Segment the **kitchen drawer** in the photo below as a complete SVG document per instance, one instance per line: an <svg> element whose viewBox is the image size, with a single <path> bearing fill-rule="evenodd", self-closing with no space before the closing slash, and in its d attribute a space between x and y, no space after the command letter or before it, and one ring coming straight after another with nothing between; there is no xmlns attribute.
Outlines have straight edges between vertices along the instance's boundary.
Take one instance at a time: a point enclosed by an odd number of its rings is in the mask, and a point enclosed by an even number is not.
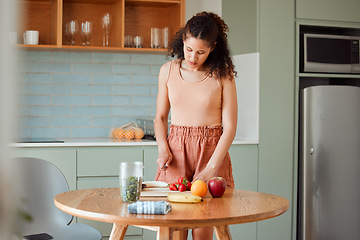
<svg viewBox="0 0 360 240"><path fill-rule="evenodd" d="M119 162L132 162L139 161L143 162L143 147L85 147L83 148L77 148L77 177L96 176L118 176L119 172Z"/></svg>
<svg viewBox="0 0 360 240"><path fill-rule="evenodd" d="M82 177L77 179L77 189L102 188L118 187L119 185L118 177ZM77 218L77 222L87 224L97 229L101 232L104 237L108 237L110 235L113 224L112 223L108 223L90 220L81 218ZM142 229L137 227L129 226L126 233L126 236L138 236L142 235ZM128 238L131 239L138 239L136 238ZM119 197L119 202L120 200L121 202L120 197ZM119 192L119 196L120 196L120 190Z"/></svg>
<svg viewBox="0 0 360 240"><path fill-rule="evenodd" d="M119 187L119 178L117 177L82 177L77 179L77 189L82 189L101 188L108 188Z"/></svg>

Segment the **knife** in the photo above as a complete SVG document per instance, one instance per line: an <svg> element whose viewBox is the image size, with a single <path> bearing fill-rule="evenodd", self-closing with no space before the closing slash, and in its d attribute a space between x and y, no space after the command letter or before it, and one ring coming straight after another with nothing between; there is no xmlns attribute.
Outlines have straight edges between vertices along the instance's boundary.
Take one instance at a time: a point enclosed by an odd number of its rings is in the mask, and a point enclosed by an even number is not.
<svg viewBox="0 0 360 240"><path fill-rule="evenodd" d="M166 179L166 171L168 167L167 168L166 163L164 164L162 169L163 169L164 173L165 181Z"/></svg>
<svg viewBox="0 0 360 240"><path fill-rule="evenodd" d="M146 181L142 183L142 189L157 189L161 188L166 189L168 187L168 183L161 181Z"/></svg>

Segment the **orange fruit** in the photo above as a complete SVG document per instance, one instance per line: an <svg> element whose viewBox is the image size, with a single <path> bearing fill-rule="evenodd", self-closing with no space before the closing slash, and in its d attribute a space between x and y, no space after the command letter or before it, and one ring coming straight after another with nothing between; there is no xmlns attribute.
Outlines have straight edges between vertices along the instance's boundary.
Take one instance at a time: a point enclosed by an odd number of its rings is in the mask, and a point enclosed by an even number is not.
<svg viewBox="0 0 360 240"><path fill-rule="evenodd" d="M124 138L125 130L121 128L115 128L113 131L113 137L116 139L122 139Z"/></svg>
<svg viewBox="0 0 360 240"><path fill-rule="evenodd" d="M135 133L134 129L130 128L128 129L126 129L125 132L124 136L126 140L127 139L130 140L135 138Z"/></svg>
<svg viewBox="0 0 360 240"><path fill-rule="evenodd" d="M135 131L135 139L142 139L144 136L144 131L140 128L135 127L134 129Z"/></svg>
<svg viewBox="0 0 360 240"><path fill-rule="evenodd" d="M191 186L191 193L194 195L196 195L200 197L204 197L206 194L208 190L207 185L204 181L200 180L196 180Z"/></svg>

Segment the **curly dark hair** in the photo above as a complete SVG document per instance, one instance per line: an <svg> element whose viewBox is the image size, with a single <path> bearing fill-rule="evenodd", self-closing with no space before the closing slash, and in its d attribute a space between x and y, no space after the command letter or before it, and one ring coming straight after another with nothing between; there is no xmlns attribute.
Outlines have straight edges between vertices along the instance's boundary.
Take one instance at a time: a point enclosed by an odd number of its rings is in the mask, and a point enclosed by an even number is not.
<svg viewBox="0 0 360 240"><path fill-rule="evenodd" d="M224 20L214 13L205 11L196 14L186 23L185 27L181 28L174 36L170 42L168 50L170 52L171 58L177 56L178 59L184 59L183 44L184 39L191 37L197 38L209 42L210 46L214 47L213 51L209 55L204 64L209 66L209 74L221 79L224 77L229 76L231 80L235 74L236 77L237 73L234 69L234 66L230 54L227 37L228 27Z"/></svg>

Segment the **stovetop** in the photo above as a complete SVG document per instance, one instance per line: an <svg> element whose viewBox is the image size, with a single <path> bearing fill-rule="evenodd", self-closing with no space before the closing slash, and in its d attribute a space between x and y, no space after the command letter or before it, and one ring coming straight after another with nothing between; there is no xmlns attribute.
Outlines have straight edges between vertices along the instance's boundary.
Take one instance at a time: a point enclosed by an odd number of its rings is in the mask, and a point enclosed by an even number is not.
<svg viewBox="0 0 360 240"><path fill-rule="evenodd" d="M16 142L21 143L64 143L64 140L55 139L51 138L21 138L16 141Z"/></svg>

